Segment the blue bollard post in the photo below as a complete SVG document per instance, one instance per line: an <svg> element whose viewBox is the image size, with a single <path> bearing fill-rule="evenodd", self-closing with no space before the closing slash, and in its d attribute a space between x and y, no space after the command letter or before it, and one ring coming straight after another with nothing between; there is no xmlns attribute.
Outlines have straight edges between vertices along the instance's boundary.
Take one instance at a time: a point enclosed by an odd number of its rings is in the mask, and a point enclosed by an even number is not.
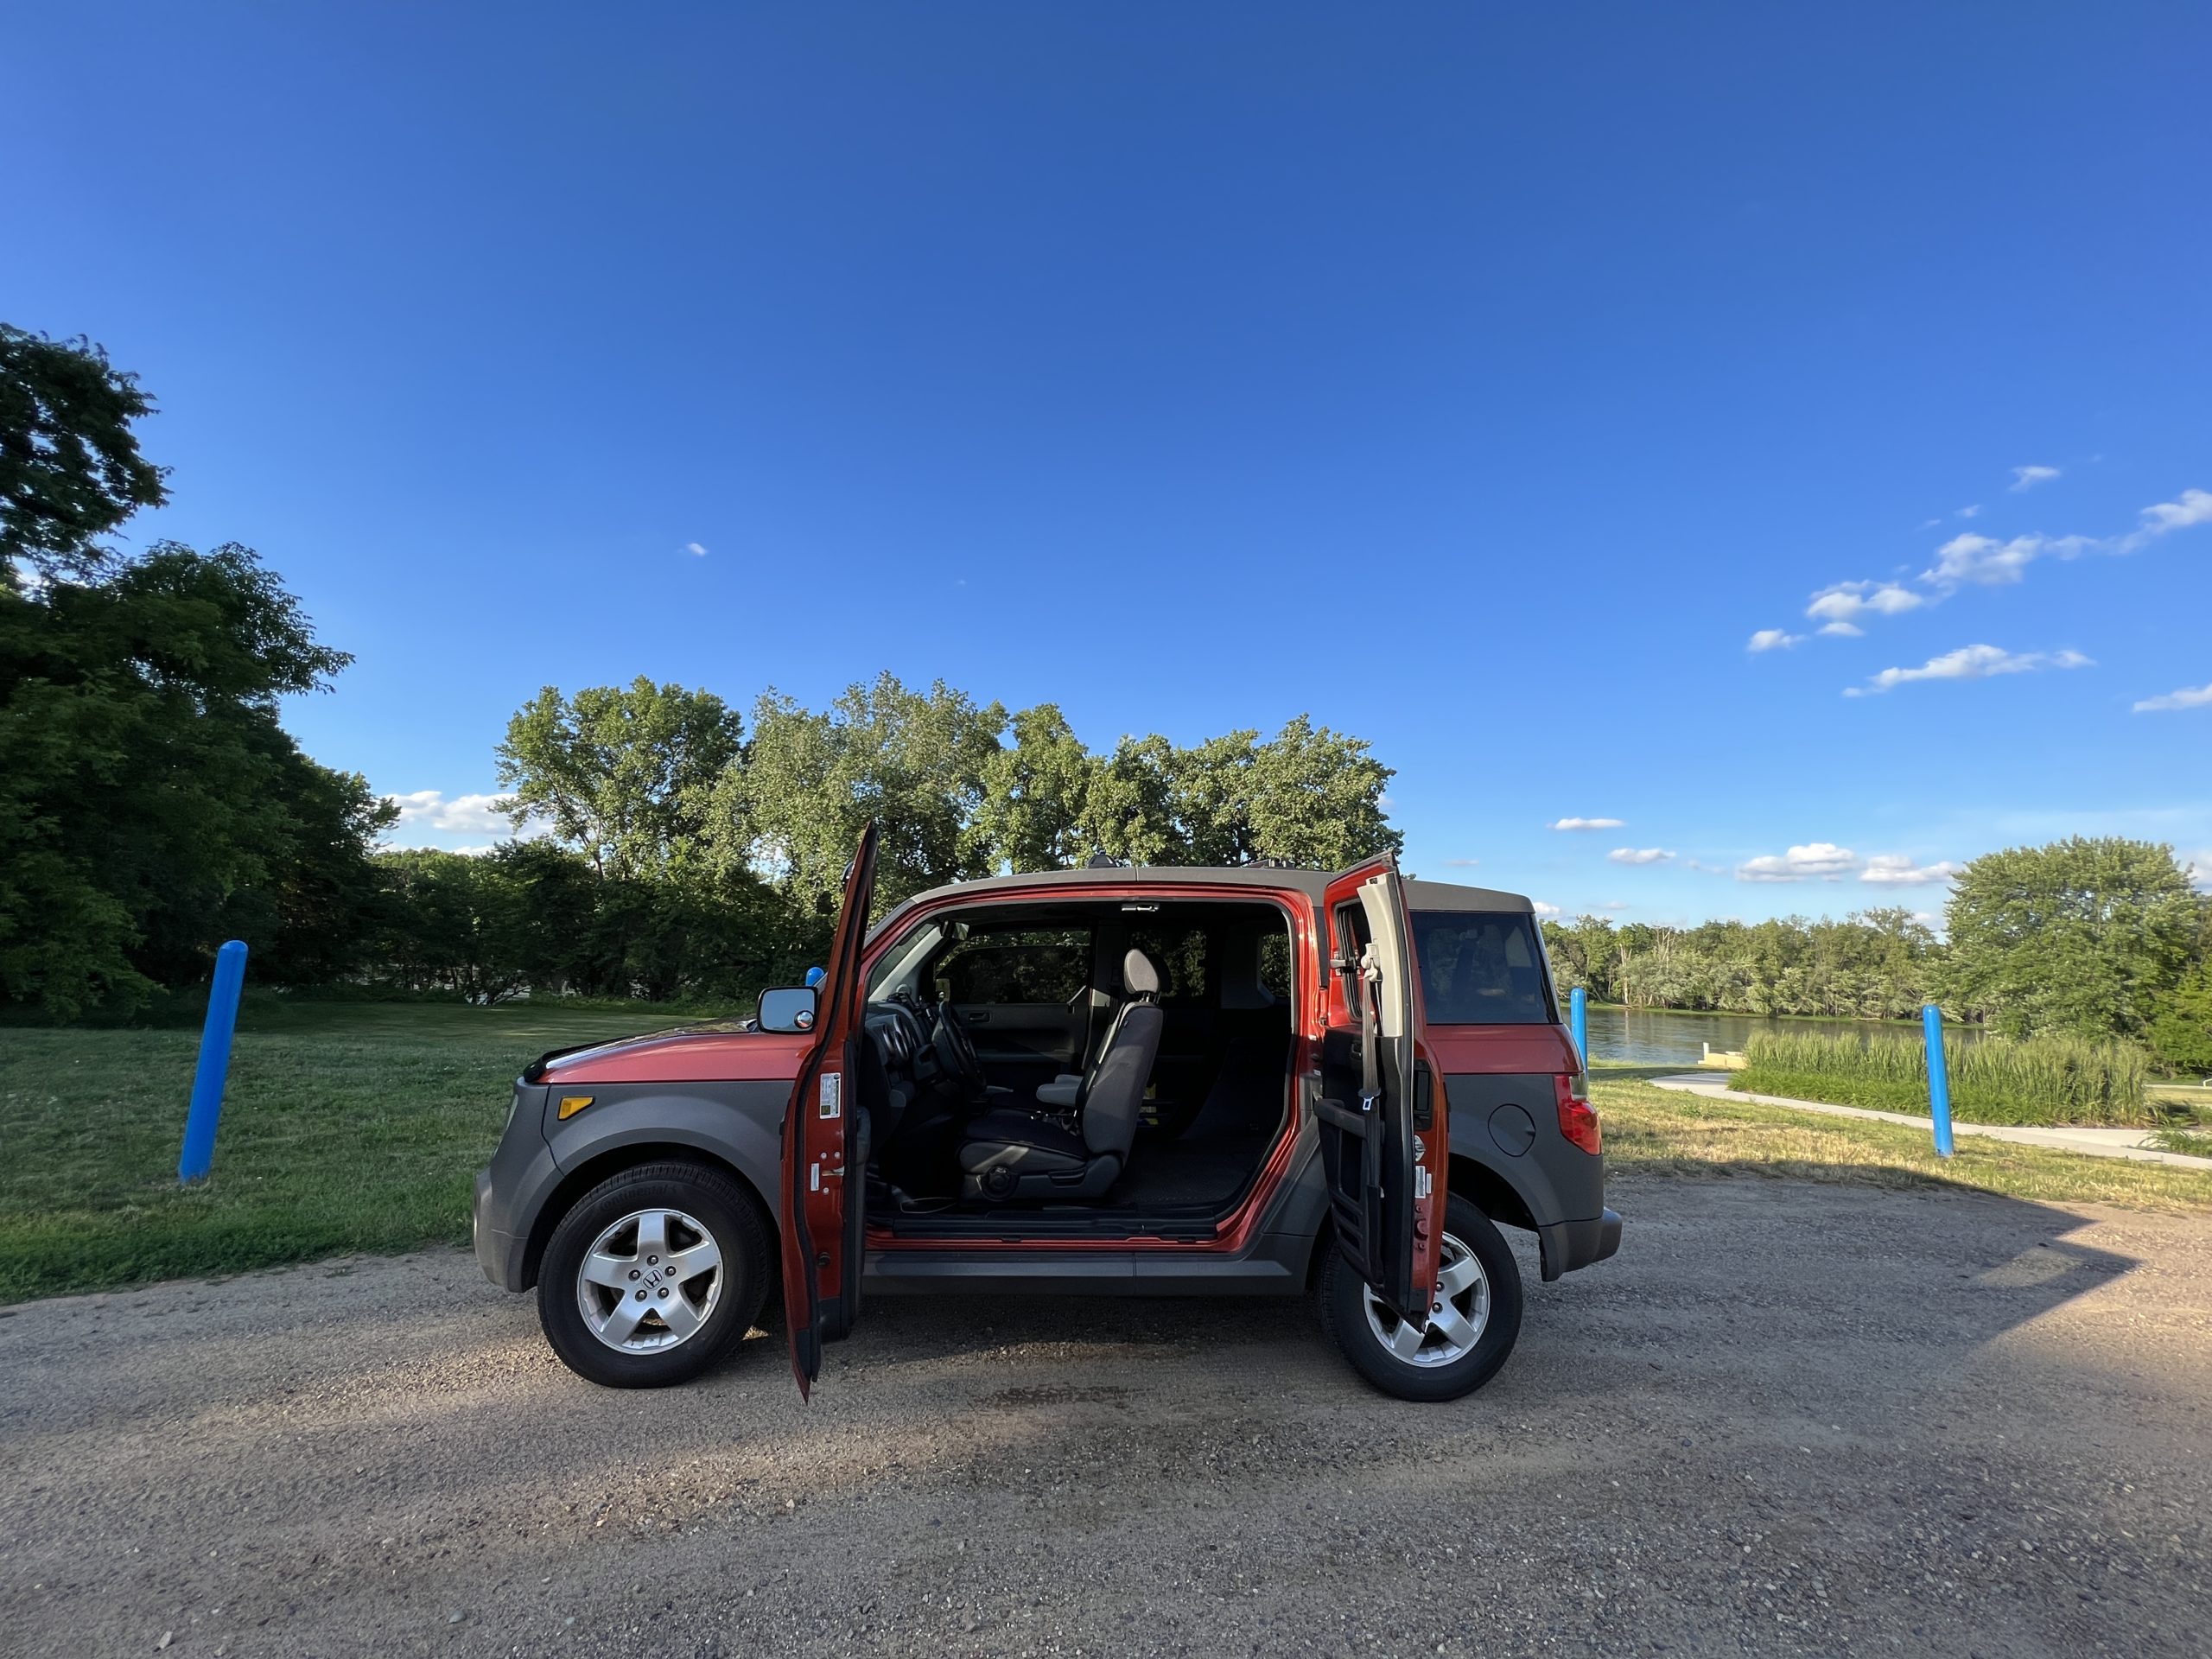
<svg viewBox="0 0 2212 1659"><path fill-rule="evenodd" d="M180 1181L188 1183L206 1179L209 1174L240 998L247 946L242 940L224 943L218 953L178 1171Z"/></svg>
<svg viewBox="0 0 2212 1659"><path fill-rule="evenodd" d="M1572 1032L1579 1056L1586 1071L1590 1064L1586 1030L1586 992L1583 987L1578 986L1572 988L1570 995L1570 1014Z"/></svg>
<svg viewBox="0 0 2212 1659"><path fill-rule="evenodd" d="M1933 1002L1923 1005L1930 1107L1936 1153L1942 1157L1953 1156L1954 1144L1950 1112L1947 1067L1940 1007Z"/></svg>

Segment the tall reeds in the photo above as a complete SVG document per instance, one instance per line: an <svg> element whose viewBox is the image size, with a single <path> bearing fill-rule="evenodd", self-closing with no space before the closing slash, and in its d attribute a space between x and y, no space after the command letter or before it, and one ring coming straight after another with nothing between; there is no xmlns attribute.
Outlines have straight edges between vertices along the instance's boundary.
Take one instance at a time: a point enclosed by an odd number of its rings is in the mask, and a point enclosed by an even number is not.
<svg viewBox="0 0 2212 1659"><path fill-rule="evenodd" d="M2047 1034L2018 1041L1990 1037L1976 1041L1945 1041L1953 1112L1960 1121L1997 1124L2133 1126L2154 1122L2145 1097L2145 1056L2133 1045ZM1898 1111L1925 1113L1928 1108L1925 1052L1921 1041L1897 1034L1775 1033L1753 1034L1746 1043L1746 1066L1731 1078L1731 1087L1745 1090Z"/></svg>

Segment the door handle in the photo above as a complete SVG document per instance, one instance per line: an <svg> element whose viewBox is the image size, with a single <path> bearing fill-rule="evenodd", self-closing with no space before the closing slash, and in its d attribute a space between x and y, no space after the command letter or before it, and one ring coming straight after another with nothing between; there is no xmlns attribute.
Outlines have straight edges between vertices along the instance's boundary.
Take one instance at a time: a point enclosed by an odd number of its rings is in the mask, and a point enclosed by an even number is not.
<svg viewBox="0 0 2212 1659"><path fill-rule="evenodd" d="M964 1015L965 1020L971 1025L982 1025L989 1023L989 1014L988 1010L975 1010Z"/></svg>

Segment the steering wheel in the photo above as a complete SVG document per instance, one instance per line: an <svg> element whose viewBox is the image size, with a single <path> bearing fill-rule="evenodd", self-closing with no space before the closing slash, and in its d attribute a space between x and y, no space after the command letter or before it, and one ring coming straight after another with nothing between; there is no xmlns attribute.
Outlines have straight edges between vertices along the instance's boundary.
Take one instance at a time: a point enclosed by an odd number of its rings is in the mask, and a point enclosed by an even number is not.
<svg viewBox="0 0 2212 1659"><path fill-rule="evenodd" d="M942 1065L974 1099L981 1099L988 1096L988 1082L969 1034L949 998L937 1005L932 1045Z"/></svg>

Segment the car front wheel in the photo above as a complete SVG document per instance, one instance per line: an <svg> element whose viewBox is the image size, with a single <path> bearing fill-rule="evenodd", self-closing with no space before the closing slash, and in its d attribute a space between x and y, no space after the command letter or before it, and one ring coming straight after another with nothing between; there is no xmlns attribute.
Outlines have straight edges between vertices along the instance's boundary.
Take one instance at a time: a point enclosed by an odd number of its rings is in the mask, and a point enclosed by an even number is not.
<svg viewBox="0 0 2212 1659"><path fill-rule="evenodd" d="M1448 1198L1436 1296L1424 1328L1400 1320L1332 1249L1319 1289L1323 1323L1354 1368L1375 1386L1401 1399L1431 1402L1459 1398L1484 1385L1502 1367L1517 1339L1523 1305L1519 1271L1510 1249L1495 1226L1469 1199L1455 1195Z"/></svg>
<svg viewBox="0 0 2212 1659"><path fill-rule="evenodd" d="M554 1351L569 1368L590 1381L609 1387L657 1387L686 1382L714 1364L749 1330L763 1305L770 1274L766 1230L758 1203L726 1175L696 1165L663 1162L620 1172L586 1193L557 1224L541 1262L537 1295L541 1324Z"/></svg>

